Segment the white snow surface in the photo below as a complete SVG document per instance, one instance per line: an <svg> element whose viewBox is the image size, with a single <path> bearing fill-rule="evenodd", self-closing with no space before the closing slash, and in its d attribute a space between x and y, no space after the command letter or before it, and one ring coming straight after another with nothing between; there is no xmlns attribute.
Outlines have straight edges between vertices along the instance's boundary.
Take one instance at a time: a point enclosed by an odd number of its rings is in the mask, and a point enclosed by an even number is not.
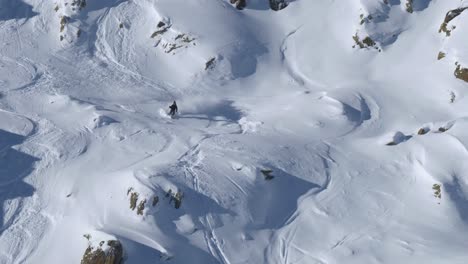
<svg viewBox="0 0 468 264"><path fill-rule="evenodd" d="M125 253L125 263L320 264L347 263L468 263L468 84L454 77L455 62L468 67L468 10L449 24L457 26L449 37L437 31L448 11L468 4L458 0L414 0L414 13L405 12L406 1L388 0L293 0L283 11L271 11L266 0L248 0L246 9L239 11L226 0L89 0L82 10L71 5L72 0L0 0L0 206L0 263L79 263L88 244L111 239L121 240ZM379 48L353 49L355 33L374 38ZM130 195L134 191L147 203L141 215L130 209ZM184 193L180 209L165 195L169 191ZM180 112L172 119L165 113L175 99ZM360 15L373 14L374 19L361 25ZM162 20L165 32L152 37ZM272 179L266 181L262 170L271 170ZM438 62L438 51L444 51L448 56ZM434 184L440 185L441 196L436 198ZM211 68L205 71L205 62L215 59ZM155 195L160 201L152 206ZM62 15L66 21L61 31ZM422 127L427 134L418 135Z"/></svg>

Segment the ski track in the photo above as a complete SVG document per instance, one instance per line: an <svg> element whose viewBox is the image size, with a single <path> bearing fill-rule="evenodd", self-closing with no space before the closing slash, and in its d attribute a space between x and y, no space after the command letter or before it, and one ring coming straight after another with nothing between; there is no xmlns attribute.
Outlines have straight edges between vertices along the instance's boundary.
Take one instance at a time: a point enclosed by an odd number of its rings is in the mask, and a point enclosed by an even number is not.
<svg viewBox="0 0 468 264"><path fill-rule="evenodd" d="M203 159L200 155L200 146L204 140L211 138L208 136L202 139L193 147L182 156L180 160L184 163L183 167L186 175L187 176L192 179L192 182L194 190L199 193L203 193L199 183L200 179L194 169L196 167L201 163ZM204 236L206 244L211 254L218 259L224 264L231 264L227 258L224 253L213 228L211 222L212 215L209 214L202 217L200 221L204 226Z"/></svg>

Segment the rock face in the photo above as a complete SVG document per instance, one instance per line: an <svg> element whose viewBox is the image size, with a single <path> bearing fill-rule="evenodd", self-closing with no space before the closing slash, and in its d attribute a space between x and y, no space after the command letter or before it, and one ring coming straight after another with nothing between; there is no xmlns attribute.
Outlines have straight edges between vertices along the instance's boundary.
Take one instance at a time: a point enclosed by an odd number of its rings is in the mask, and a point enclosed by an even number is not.
<svg viewBox="0 0 468 264"><path fill-rule="evenodd" d="M356 32L356 35L353 36L353 39L358 47L362 49L366 48L375 47L376 43L368 36L367 36L361 40Z"/></svg>
<svg viewBox="0 0 468 264"><path fill-rule="evenodd" d="M468 82L468 68L464 68L462 67L458 64L456 68L454 73L455 77L466 82Z"/></svg>
<svg viewBox="0 0 468 264"><path fill-rule="evenodd" d="M468 9L468 7L461 7L463 8L459 8L452 10L448 11L443 22L440 27L439 32L439 33L443 33L442 32L446 34L446 36L450 36L453 29L454 28L450 29L448 28L448 24L455 18L461 14L467 9Z"/></svg>
<svg viewBox="0 0 468 264"><path fill-rule="evenodd" d="M236 8L240 10L244 9L246 6L246 0L230 0L230 3L235 5Z"/></svg>
<svg viewBox="0 0 468 264"><path fill-rule="evenodd" d="M413 1L415 0L407 0L406 5L406 10L408 13L412 13L414 12L413 7Z"/></svg>
<svg viewBox="0 0 468 264"><path fill-rule="evenodd" d="M108 240L107 243L107 248L103 250L102 246L104 241L102 241L98 247L94 248L90 245L86 250L81 261L81 264L123 264L123 248L120 242L116 240Z"/></svg>
<svg viewBox="0 0 468 264"><path fill-rule="evenodd" d="M278 11L287 7L288 3L287 4L286 0L269 0L270 8L273 10Z"/></svg>

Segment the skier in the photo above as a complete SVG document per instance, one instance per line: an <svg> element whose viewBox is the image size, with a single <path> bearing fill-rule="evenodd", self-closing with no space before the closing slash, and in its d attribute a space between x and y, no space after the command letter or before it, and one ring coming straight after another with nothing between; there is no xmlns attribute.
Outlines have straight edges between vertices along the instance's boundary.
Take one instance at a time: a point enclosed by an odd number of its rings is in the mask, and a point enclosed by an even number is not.
<svg viewBox="0 0 468 264"><path fill-rule="evenodd" d="M171 117L175 117L173 116L178 112L178 108L176 102L175 100L171 106L169 106L170 110L169 114Z"/></svg>

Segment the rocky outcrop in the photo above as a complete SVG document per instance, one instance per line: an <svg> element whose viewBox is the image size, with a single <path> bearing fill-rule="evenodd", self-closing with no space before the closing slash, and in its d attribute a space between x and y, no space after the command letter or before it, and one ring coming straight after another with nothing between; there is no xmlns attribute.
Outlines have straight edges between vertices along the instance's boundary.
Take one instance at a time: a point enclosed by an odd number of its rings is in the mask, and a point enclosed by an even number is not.
<svg viewBox="0 0 468 264"><path fill-rule="evenodd" d="M272 10L277 11L281 10L287 7L288 4L286 0L269 0L270 7Z"/></svg>
<svg viewBox="0 0 468 264"><path fill-rule="evenodd" d="M275 177L271 174L274 172L270 169L263 169L259 171L264 175L265 180L271 180Z"/></svg>
<svg viewBox="0 0 468 264"><path fill-rule="evenodd" d="M213 68L215 64L215 60L216 60L214 57L210 59L206 62L205 66L205 70L208 70Z"/></svg>
<svg viewBox="0 0 468 264"><path fill-rule="evenodd" d="M71 2L71 6L74 7L78 8L80 10L86 7L86 0L74 0Z"/></svg>
<svg viewBox="0 0 468 264"><path fill-rule="evenodd" d="M69 17L64 15L64 17L63 15L60 19L60 32L63 32L65 28L66 25L70 19Z"/></svg>
<svg viewBox="0 0 468 264"><path fill-rule="evenodd" d="M66 40L66 43L71 43L82 35L83 31L80 27L82 23L80 20L80 14L83 9L87 6L87 0L62 0L54 3L54 11L58 14L60 27L59 33L59 37L60 41Z"/></svg>
<svg viewBox="0 0 468 264"><path fill-rule="evenodd" d="M185 33L180 32L173 28L171 23L167 22L161 21L157 25L157 30L152 33L151 38L156 40L155 47L160 47L166 53L171 53L174 55L176 50L183 48L187 48L190 46L196 46L195 38Z"/></svg>
<svg viewBox="0 0 468 264"><path fill-rule="evenodd" d="M463 8L459 8L452 10L448 11L443 22L440 27L439 32L440 33L444 33L447 35L445 36L450 36L453 29L455 29L454 27L450 28L449 27L449 23L455 18L461 14L467 9L468 9L468 7L461 7Z"/></svg>
<svg viewBox="0 0 468 264"><path fill-rule="evenodd" d="M155 38L156 36L164 34L172 25L164 23L165 22L160 21L157 26L157 30L152 33L151 38Z"/></svg>
<svg viewBox="0 0 468 264"><path fill-rule="evenodd" d="M457 66L454 72L455 77L466 82L468 82L468 68L464 68L459 64L457 62Z"/></svg>
<svg viewBox="0 0 468 264"><path fill-rule="evenodd" d="M421 128L419 129L417 134L420 135L424 135L428 133L429 131L429 129L427 128Z"/></svg>
<svg viewBox="0 0 468 264"><path fill-rule="evenodd" d="M367 36L361 40L358 35L357 33L353 36L353 40L354 40L356 44L353 48L357 46L362 49L367 48L375 47L377 50L378 48L377 46L376 48L376 43L371 37Z"/></svg>
<svg viewBox="0 0 468 264"><path fill-rule="evenodd" d="M129 196L130 204L130 209L133 211L137 210L136 211L137 215L143 215L148 202L152 201L152 206L155 207L158 203L160 198L156 195L153 196L151 200L151 196L146 198L140 196L145 196L135 191L133 187L130 187L127 191L127 196Z"/></svg>
<svg viewBox="0 0 468 264"><path fill-rule="evenodd" d="M443 60L441 59L445 58L446 54L447 53L445 53L441 51L440 53L439 51L437 58L439 60Z"/></svg>
<svg viewBox="0 0 468 264"><path fill-rule="evenodd" d="M81 261L81 264L123 264L123 248L121 243L117 240L110 240L106 243L102 240L97 247L93 247L89 245L85 252Z"/></svg>
<svg viewBox="0 0 468 264"><path fill-rule="evenodd" d="M406 10L408 13L412 13L414 12L413 5L414 0L407 0L406 4L405 7L406 5Z"/></svg>
<svg viewBox="0 0 468 264"><path fill-rule="evenodd" d="M246 1L247 0L230 0L230 3L235 5L236 8L240 10L244 9L247 6Z"/></svg>
<svg viewBox="0 0 468 264"><path fill-rule="evenodd" d="M170 199L169 202L170 203L174 202L174 208L179 209L181 206L182 201L183 197L183 193L181 191L173 192L170 188L166 194L166 198L167 197Z"/></svg>

